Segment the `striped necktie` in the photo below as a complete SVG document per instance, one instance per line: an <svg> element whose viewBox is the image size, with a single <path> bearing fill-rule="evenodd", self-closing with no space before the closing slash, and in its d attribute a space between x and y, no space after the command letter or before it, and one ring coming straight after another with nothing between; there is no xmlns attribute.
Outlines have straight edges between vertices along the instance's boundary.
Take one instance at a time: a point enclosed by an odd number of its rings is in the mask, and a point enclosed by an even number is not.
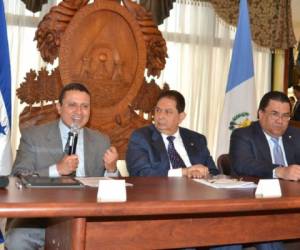
<svg viewBox="0 0 300 250"><path fill-rule="evenodd" d="M273 146L273 150L274 164L280 165L281 166L285 166L284 158L282 150L279 144L279 138L272 137L271 139L274 144Z"/></svg>
<svg viewBox="0 0 300 250"><path fill-rule="evenodd" d="M174 136L168 136L167 139L169 142L167 152L168 150L168 155L173 168L173 169L178 168L185 168L186 166L184 162L176 150L174 146L174 142L173 142L175 138Z"/></svg>

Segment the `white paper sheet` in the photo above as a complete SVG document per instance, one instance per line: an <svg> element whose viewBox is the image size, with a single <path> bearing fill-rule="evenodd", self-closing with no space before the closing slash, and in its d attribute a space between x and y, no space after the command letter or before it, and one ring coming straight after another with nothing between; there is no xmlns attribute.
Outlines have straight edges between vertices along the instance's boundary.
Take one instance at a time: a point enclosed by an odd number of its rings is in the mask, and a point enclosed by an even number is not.
<svg viewBox="0 0 300 250"><path fill-rule="evenodd" d="M98 188L99 180L111 180L114 178L106 177L76 177L76 179L86 186ZM126 187L132 186L134 185L130 183L126 183Z"/></svg>
<svg viewBox="0 0 300 250"><path fill-rule="evenodd" d="M227 179L222 179L218 178L220 179L192 179L195 181L211 187L216 188L224 188L228 189L241 188L256 188L257 185L253 182L243 181L236 179L231 179L225 178Z"/></svg>

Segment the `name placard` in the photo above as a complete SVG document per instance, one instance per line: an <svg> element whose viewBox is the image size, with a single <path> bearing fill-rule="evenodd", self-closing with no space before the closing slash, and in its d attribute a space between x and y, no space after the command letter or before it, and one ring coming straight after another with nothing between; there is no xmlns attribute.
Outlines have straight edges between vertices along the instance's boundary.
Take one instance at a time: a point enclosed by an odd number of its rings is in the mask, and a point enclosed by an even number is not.
<svg viewBox="0 0 300 250"><path fill-rule="evenodd" d="M100 202L123 202L127 200L125 181L126 180L115 180L112 179L108 180L99 180L97 199Z"/></svg>
<svg viewBox="0 0 300 250"><path fill-rule="evenodd" d="M272 198L281 197L282 195L280 184L278 179L263 179L259 180L257 188L255 194L256 198Z"/></svg>

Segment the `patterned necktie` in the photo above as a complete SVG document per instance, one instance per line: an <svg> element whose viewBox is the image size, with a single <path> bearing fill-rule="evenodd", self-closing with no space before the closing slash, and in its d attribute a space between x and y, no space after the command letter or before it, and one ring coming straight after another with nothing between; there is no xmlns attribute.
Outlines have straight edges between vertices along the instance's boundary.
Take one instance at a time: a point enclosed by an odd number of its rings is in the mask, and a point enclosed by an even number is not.
<svg viewBox="0 0 300 250"><path fill-rule="evenodd" d="M272 137L271 139L274 144L273 146L273 150L274 164L277 164L281 166L285 166L284 158L282 150L279 144L279 138L276 138Z"/></svg>
<svg viewBox="0 0 300 250"><path fill-rule="evenodd" d="M168 136L167 139L169 141L168 148L168 155L173 168L173 169L178 168L184 168L186 167L184 162L176 150L173 142L175 138L174 136Z"/></svg>

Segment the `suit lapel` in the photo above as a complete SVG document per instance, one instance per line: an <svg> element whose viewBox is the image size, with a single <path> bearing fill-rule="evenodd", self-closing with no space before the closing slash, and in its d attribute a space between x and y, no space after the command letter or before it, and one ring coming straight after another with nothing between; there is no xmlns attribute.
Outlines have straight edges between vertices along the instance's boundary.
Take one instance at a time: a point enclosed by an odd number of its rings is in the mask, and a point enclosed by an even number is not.
<svg viewBox="0 0 300 250"><path fill-rule="evenodd" d="M58 126L58 122L53 123L49 128L49 130L47 138L47 143L49 151L49 154L53 157L54 161L54 162L58 162L62 157L63 155L62 142L60 134L60 131Z"/></svg>
<svg viewBox="0 0 300 250"><path fill-rule="evenodd" d="M170 164L168 154L164 144L163 139L161 135L154 126L155 125L151 125L152 135L152 145L151 145L154 150L154 156L156 159L160 159L161 163L162 166L167 169L170 169Z"/></svg>
<svg viewBox="0 0 300 250"><path fill-rule="evenodd" d="M261 155L269 162L272 162L272 159L269 145L266 137L259 123L257 121L254 125L254 135L255 145L257 145L257 150L260 151ZM255 136L255 134L258 134L258 136Z"/></svg>
<svg viewBox="0 0 300 250"><path fill-rule="evenodd" d="M288 130L287 131L282 137L284 149L287 162L288 165L294 163L295 161L295 148L293 144L293 138L291 134L290 134Z"/></svg>
<svg viewBox="0 0 300 250"><path fill-rule="evenodd" d="M188 155L190 161L192 165L196 163L197 162L196 158L198 154L197 151L196 146L195 148L196 143L192 137L190 137L188 133L186 133L184 129L180 128L179 129L180 135L182 139L184 146Z"/></svg>
<svg viewBox="0 0 300 250"><path fill-rule="evenodd" d="M90 167L91 161L95 160L93 156L95 154L93 153L95 150L93 140L93 139L89 132L85 127L83 131L84 133L84 139L83 143L84 147L84 163L85 175L87 176L91 176L91 173L89 173L89 170L93 169Z"/></svg>

